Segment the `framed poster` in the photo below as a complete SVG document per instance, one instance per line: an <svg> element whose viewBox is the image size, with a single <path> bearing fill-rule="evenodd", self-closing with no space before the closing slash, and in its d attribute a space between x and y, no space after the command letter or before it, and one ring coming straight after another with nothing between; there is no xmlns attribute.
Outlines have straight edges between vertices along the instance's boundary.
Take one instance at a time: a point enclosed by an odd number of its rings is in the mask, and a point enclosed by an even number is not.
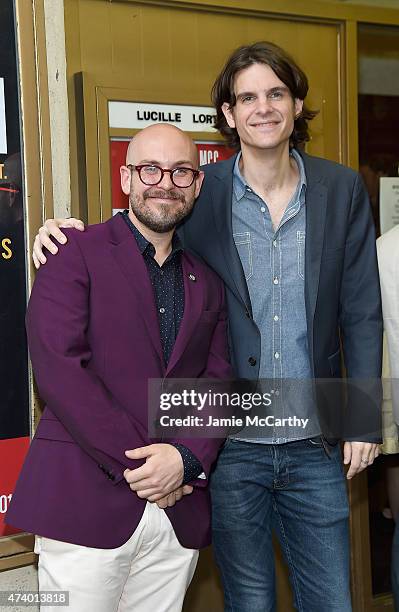
<svg viewBox="0 0 399 612"><path fill-rule="evenodd" d="M112 213L114 214L129 207L128 198L121 190L119 168L125 164L128 145L131 138L141 129L157 123L169 123L189 133L196 144L199 154L200 166L229 158L234 153L220 138L214 127L216 116L213 107L198 105L127 101L109 100L108 105L108 114L110 141L111 186L112 196ZM127 135L114 135L121 132Z"/></svg>
<svg viewBox="0 0 399 612"><path fill-rule="evenodd" d="M4 83L4 77L0 77L0 154L6 154L7 152L6 122L5 106Z"/></svg>
<svg viewBox="0 0 399 612"><path fill-rule="evenodd" d="M5 0L2 4L2 17L0 24L0 160L1 167L0 184L0 466L0 539L18 531L4 524L4 519L20 469L29 445L30 423L28 360L24 320L25 316L27 294L24 193L21 151L21 141L14 18L13 4L11 0Z"/></svg>
<svg viewBox="0 0 399 612"><path fill-rule="evenodd" d="M130 139L129 137L111 137L110 142L111 176L112 202L112 213L114 214L129 207L128 198L121 190L119 168L125 164L127 150ZM195 142L199 152L200 165L221 161L230 157L235 152L221 142L196 140Z"/></svg>
<svg viewBox="0 0 399 612"><path fill-rule="evenodd" d="M79 103L77 107L77 136L79 155L76 176L79 206L71 208L74 215L89 223L96 223L107 220L111 215L127 206L127 198L121 193L119 174L119 167L125 164L126 152L129 140L141 129L155 123L169 123L182 129L196 142L199 152L201 165L218 161L231 156L235 152L228 148L223 139L214 127L216 117L214 107L203 104L196 104L191 95L180 93L180 100L176 103L176 92L147 91L144 95L142 90L107 87L95 83L90 74L82 72L75 74L74 83L78 95Z"/></svg>

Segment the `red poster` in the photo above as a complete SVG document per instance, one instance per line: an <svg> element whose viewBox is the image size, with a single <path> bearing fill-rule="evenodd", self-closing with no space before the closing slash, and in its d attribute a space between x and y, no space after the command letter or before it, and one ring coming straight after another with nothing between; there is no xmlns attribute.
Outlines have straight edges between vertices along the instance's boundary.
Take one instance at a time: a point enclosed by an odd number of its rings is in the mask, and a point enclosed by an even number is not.
<svg viewBox="0 0 399 612"><path fill-rule="evenodd" d="M196 144L199 151L200 159L200 165L203 165L225 160L231 157L235 152L234 150L230 148L225 145L215 142L196 141Z"/></svg>
<svg viewBox="0 0 399 612"><path fill-rule="evenodd" d="M4 524L4 518L8 508L17 479L29 447L30 441L28 436L19 438L0 440L0 465L3 467L0 471L0 536L10 535L19 532L19 530Z"/></svg>
<svg viewBox="0 0 399 612"><path fill-rule="evenodd" d="M120 185L120 178L119 167L125 164L127 148L130 140L119 140L111 139L110 144L111 168L111 179L112 191L113 213L128 208L128 199L121 190ZM199 152L201 165L213 163L227 159L233 155L234 151L223 144L216 142L206 141L195 141Z"/></svg>
<svg viewBox="0 0 399 612"><path fill-rule="evenodd" d="M119 171L120 167L126 163L126 154L129 142L129 140L116 140L112 139L110 143L111 171L112 206L114 214L119 210L122 210L128 208L128 197L122 192L120 184L120 173Z"/></svg>

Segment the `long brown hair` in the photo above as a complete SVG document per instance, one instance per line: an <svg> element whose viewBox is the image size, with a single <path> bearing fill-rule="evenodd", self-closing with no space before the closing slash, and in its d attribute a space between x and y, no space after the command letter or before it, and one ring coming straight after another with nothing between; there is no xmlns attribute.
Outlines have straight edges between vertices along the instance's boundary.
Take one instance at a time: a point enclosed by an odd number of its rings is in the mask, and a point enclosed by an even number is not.
<svg viewBox="0 0 399 612"><path fill-rule="evenodd" d="M304 100L308 92L308 80L305 74L291 57L280 47L270 42L263 41L237 48L231 55L217 78L212 88L212 100L215 107L217 116L215 126L226 139L229 145L235 149L240 149L240 140L236 129L229 127L222 110L223 103L228 103L230 107L235 107L236 99L234 92L234 81L238 72L249 67L254 64L264 64L270 67L281 81L287 86L293 98ZM294 128L290 138L290 144L295 147L299 146L310 139L308 128L308 122L314 118L318 112L309 110L304 103L301 114L294 120Z"/></svg>

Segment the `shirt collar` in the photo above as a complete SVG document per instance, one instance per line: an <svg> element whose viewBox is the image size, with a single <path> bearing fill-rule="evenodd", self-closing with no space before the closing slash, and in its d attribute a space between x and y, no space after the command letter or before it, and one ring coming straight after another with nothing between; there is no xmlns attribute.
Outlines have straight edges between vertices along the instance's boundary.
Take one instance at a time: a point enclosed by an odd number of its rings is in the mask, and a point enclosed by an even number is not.
<svg viewBox="0 0 399 612"><path fill-rule="evenodd" d="M242 155L241 150L237 156L234 164L233 173L233 188L237 201L241 200L248 188L252 191L246 182L241 172L239 165ZM301 155L293 148L290 151L290 155L294 158L298 166L300 176L297 191L298 195L305 191L307 183L305 169Z"/></svg>
<svg viewBox="0 0 399 612"><path fill-rule="evenodd" d="M307 182L304 163L301 156L295 148L290 149L290 155L294 158L297 163L300 175L298 186L298 194L300 194L306 190Z"/></svg>
<svg viewBox="0 0 399 612"><path fill-rule="evenodd" d="M234 164L233 171L233 187L236 198L238 201L242 199L248 186L241 172L239 165L240 160L242 155L241 150L237 156Z"/></svg>
<svg viewBox="0 0 399 612"><path fill-rule="evenodd" d="M155 253L155 249L151 242L148 241L141 233L130 219L128 210L124 210L123 212L117 213L122 215L123 218L132 232L136 240L139 250L143 256L146 251L153 257ZM176 232L174 232L172 239L172 250L170 254L167 259L168 260L173 257L176 252L183 250L182 244Z"/></svg>

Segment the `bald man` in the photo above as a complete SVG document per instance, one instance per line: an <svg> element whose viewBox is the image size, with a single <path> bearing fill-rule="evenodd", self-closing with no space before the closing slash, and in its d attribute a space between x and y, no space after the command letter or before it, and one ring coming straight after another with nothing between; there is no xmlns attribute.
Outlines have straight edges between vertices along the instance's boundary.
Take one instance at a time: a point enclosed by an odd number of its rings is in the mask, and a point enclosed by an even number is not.
<svg viewBox="0 0 399 612"><path fill-rule="evenodd" d="M181 610L184 595L196 566L198 549L210 543L209 473L221 440L192 439L161 442L148 438L148 379L187 378L228 378L231 370L227 359L226 320L223 285L214 272L183 250L174 228L190 212L202 186L203 174L198 168L198 154L192 140L174 126L158 125L144 129L130 142L126 163L120 170L122 191L129 196L130 208L102 224L90 226L84 232L66 231L67 241L37 274L28 308L27 325L30 353L40 396L47 403L18 481L6 522L36 535L35 551L39 554L39 590L68 591L70 612L149 612L175 612Z"/></svg>

